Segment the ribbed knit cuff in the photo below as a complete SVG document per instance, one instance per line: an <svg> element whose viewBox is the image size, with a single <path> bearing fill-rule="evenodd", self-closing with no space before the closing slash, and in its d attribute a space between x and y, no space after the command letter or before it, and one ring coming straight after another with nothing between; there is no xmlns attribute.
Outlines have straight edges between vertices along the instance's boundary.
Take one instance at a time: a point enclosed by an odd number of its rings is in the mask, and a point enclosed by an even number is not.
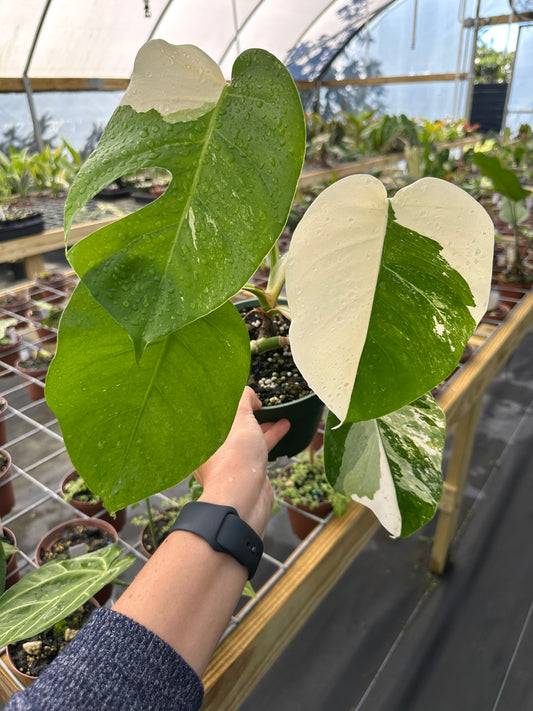
<svg viewBox="0 0 533 711"><path fill-rule="evenodd" d="M91 616L86 624L64 651L26 691L15 695L5 711L19 711L30 709L93 711L100 709L108 711L171 711L198 711L203 699L203 686L197 674L165 641L130 618L107 608L99 608Z"/></svg>

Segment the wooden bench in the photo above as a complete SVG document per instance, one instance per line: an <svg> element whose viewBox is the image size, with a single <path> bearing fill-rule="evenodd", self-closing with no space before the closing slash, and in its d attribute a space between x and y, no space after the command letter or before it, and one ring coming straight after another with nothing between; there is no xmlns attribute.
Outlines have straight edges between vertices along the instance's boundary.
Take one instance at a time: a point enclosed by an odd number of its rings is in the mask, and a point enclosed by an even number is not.
<svg viewBox="0 0 533 711"><path fill-rule="evenodd" d="M24 263L27 280L34 280L37 274L45 270L44 253L65 247L63 227L44 231L38 234L6 241L0 244L0 259L1 263L12 262L22 259ZM71 246L98 229L114 222L118 218L113 218L73 226L70 233L68 244Z"/></svg>

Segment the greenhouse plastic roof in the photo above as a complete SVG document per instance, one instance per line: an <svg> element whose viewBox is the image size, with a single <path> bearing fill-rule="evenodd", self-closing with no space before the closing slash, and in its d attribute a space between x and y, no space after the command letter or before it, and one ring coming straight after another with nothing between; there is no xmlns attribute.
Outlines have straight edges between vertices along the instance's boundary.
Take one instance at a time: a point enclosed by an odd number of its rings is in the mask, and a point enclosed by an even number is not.
<svg viewBox="0 0 533 711"><path fill-rule="evenodd" d="M256 47L267 49L288 65L296 80L316 80L346 43L364 24L392 0L92 0L0 0L0 87L3 79L38 78L80 78L95 80L94 89L100 79L129 79L138 48L148 39L161 38L175 44L197 44L219 64L228 79L233 61L245 48ZM150 11L145 13L145 1Z"/></svg>

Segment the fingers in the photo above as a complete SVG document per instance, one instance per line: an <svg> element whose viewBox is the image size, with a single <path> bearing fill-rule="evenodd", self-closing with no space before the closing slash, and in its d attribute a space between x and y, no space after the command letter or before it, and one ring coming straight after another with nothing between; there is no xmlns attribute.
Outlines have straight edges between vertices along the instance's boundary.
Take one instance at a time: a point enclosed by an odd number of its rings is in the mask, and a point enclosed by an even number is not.
<svg viewBox="0 0 533 711"><path fill-rule="evenodd" d="M269 451L279 442L290 429L290 422L286 419L282 419L275 422L263 423L261 427Z"/></svg>
<svg viewBox="0 0 533 711"><path fill-rule="evenodd" d="M260 408L262 404L258 397L251 387L247 386L244 389L238 408L239 410L243 410L247 411L251 410L254 411Z"/></svg>

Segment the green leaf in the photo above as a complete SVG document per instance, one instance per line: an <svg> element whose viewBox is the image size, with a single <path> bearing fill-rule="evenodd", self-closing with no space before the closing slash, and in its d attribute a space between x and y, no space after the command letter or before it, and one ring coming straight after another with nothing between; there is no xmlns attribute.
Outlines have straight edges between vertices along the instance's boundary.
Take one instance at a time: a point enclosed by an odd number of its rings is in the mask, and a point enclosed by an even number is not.
<svg viewBox="0 0 533 711"><path fill-rule="evenodd" d="M133 556L117 557L123 552L119 545L112 544L97 551L70 559L51 561L36 569L24 577L0 597L0 647L25 639L43 631L73 612L106 584L111 582L128 568L134 561Z"/></svg>
<svg viewBox="0 0 533 711"><path fill-rule="evenodd" d="M341 421L369 421L407 405L445 379L456 366L468 340L485 311L490 292L494 228L489 216L473 198L449 182L427 177L400 191L389 201L384 186L372 176L356 175L339 181L323 192L313 203L293 234L287 265L287 295L292 318L290 336L292 354L296 364L315 393Z"/></svg>
<svg viewBox="0 0 533 711"><path fill-rule="evenodd" d="M441 462L445 439L445 416L431 395L427 394L413 403L384 417L369 421L339 425L339 420L330 413L327 420L324 453L327 478L338 491L371 509L386 529L394 536L409 536L433 517L442 493Z"/></svg>
<svg viewBox="0 0 533 711"><path fill-rule="evenodd" d="M300 99L289 72L276 58L263 50L247 50L235 61L231 84L224 85L214 107L190 121L190 109L164 115L142 103L143 113L128 105L120 105L111 118L98 147L79 172L67 199L65 222L67 236L74 215L89 198L120 175L153 165L169 170L174 177L164 195L146 207L90 235L69 251L70 261L95 298L129 332L139 355L146 345L214 310L240 289L273 246L287 219L302 164L305 147L305 129ZM140 68L154 76L166 68L152 65ZM197 113L210 107L200 99ZM197 70L195 58L189 71Z"/></svg>
<svg viewBox="0 0 533 711"><path fill-rule="evenodd" d="M221 445L230 429L250 368L250 349L248 332L238 312L230 302L209 315L150 345L137 364L130 339L125 332L91 296L86 287L80 282L65 310L59 328L57 353L49 369L46 385L46 400L57 416L72 463L91 491L100 496L109 510L117 510L170 487L187 477Z"/></svg>
<svg viewBox="0 0 533 711"><path fill-rule="evenodd" d="M504 197L502 203L499 214L501 220L512 225L518 225L525 221L529 216L529 211L523 202L516 202L508 198Z"/></svg>
<svg viewBox="0 0 533 711"><path fill-rule="evenodd" d="M510 169L504 168L499 158L494 156L488 156L482 153L476 152L473 155L473 161L480 169L482 175L490 179L493 184L494 190L516 202L527 198L532 192L523 188L516 174Z"/></svg>

